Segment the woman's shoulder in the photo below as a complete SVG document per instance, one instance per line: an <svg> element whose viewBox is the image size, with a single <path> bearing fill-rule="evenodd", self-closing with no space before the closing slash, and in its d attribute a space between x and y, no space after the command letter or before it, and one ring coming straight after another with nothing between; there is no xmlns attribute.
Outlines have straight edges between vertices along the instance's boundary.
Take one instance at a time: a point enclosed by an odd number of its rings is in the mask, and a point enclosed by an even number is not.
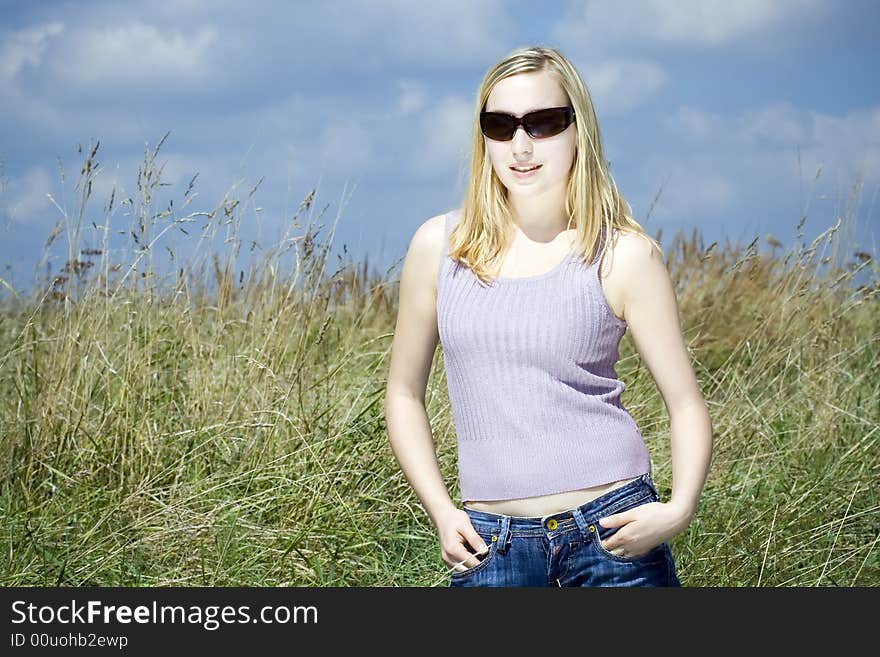
<svg viewBox="0 0 880 657"><path fill-rule="evenodd" d="M630 230L613 229L612 238L608 244L608 252L602 263L601 274L609 274L613 270L639 270L640 266L652 258L662 255L657 248L645 234Z"/></svg>
<svg viewBox="0 0 880 657"><path fill-rule="evenodd" d="M454 220L454 210L430 217L420 224L412 237L410 249L418 254L414 260L423 271L426 278L431 278L436 290L436 276L439 270L441 261L445 254L447 235L447 218Z"/></svg>
<svg viewBox="0 0 880 657"><path fill-rule="evenodd" d="M629 230L613 230L613 237L609 243L607 252L602 260L599 275L605 295L616 316L625 321L627 291L634 282L647 271L651 270L651 259L659 259L662 263L662 257L657 248L645 234Z"/></svg>
<svg viewBox="0 0 880 657"><path fill-rule="evenodd" d="M447 225L447 219L451 212L447 212L430 217L421 223L416 230L412 238L412 242L418 243L425 249L439 252L441 249L445 240Z"/></svg>
<svg viewBox="0 0 880 657"><path fill-rule="evenodd" d="M455 224L460 214L460 209L453 209L443 213L426 219L417 229L413 237L413 241L418 240L426 247L434 251L441 252L445 246L449 231Z"/></svg>

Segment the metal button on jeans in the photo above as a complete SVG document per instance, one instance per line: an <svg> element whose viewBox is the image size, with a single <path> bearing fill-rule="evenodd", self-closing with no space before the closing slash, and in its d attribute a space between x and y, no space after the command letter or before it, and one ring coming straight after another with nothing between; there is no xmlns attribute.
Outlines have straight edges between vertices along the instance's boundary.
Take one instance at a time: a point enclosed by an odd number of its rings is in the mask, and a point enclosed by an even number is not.
<svg viewBox="0 0 880 657"><path fill-rule="evenodd" d="M492 548L480 564L463 572L452 572L449 583L450 587L501 587L510 586L595 587L618 586L680 587L672 554L667 543L638 558L622 557L606 550L599 539L605 540L616 532L616 528L603 528L598 519L652 502L658 499L647 473L637 479L569 511L571 515L551 514L545 517L518 517L466 509L473 526Z"/></svg>

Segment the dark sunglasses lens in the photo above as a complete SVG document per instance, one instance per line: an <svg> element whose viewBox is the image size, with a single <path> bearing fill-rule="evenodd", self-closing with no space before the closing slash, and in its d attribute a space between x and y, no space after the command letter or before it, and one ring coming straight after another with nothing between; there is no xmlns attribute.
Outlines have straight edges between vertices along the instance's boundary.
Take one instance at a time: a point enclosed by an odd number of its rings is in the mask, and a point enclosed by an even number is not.
<svg viewBox="0 0 880 657"><path fill-rule="evenodd" d="M485 113L480 116L481 128L484 134L489 138L494 140L505 141L511 139L513 135L514 122L512 118L501 114L493 113Z"/></svg>
<svg viewBox="0 0 880 657"><path fill-rule="evenodd" d="M527 127L527 131L535 138L540 138L553 136L558 134L565 130L568 126L567 113L566 109L549 109L536 112L526 117L525 123Z"/></svg>
<svg viewBox="0 0 880 657"><path fill-rule="evenodd" d="M554 136L565 130L569 124L569 108L551 108L544 110L540 110L526 115L523 120L527 131L532 138L542 138ZM483 134L492 140L505 141L512 139L515 132L516 120L511 116L501 113L483 112L480 116L480 123Z"/></svg>

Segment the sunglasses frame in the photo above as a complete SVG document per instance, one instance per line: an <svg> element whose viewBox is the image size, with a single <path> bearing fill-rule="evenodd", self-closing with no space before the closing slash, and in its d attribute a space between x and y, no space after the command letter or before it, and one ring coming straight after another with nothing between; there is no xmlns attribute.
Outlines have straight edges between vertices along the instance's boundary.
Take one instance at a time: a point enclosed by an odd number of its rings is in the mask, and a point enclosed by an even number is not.
<svg viewBox="0 0 880 657"><path fill-rule="evenodd" d="M569 106L563 106L559 107L550 107L531 111L518 118L512 114L504 112L490 112L484 111L480 112L480 125L482 134L493 141L511 141L515 135L518 128L521 126L532 139L543 139L555 136L562 133L575 121L576 117L574 109ZM526 123L530 117L536 114L548 111L550 110L565 110L566 116L566 123L562 130L555 134L542 137L534 136ZM485 116L496 115L506 117L514 121L514 126L509 138L505 139L497 139L487 136L483 127L483 121Z"/></svg>

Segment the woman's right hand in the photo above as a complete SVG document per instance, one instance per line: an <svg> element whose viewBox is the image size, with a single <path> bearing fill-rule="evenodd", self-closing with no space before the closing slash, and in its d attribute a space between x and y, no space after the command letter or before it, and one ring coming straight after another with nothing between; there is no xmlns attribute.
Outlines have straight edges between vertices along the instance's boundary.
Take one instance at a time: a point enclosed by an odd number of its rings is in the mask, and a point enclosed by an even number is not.
<svg viewBox="0 0 880 657"><path fill-rule="evenodd" d="M480 561L476 555L488 555L489 547L484 540L475 530L466 511L454 507L437 519L437 527L441 549L441 557L449 568L457 572L463 572L478 565Z"/></svg>

